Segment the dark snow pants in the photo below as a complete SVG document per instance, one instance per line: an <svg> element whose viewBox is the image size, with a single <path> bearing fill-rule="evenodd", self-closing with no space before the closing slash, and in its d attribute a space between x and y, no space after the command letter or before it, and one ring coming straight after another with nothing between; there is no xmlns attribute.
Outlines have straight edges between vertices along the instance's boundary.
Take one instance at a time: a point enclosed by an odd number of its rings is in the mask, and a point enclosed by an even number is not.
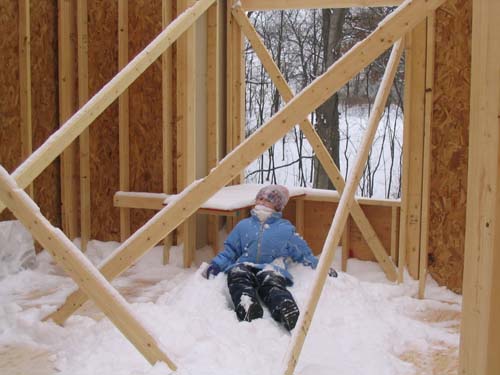
<svg viewBox="0 0 500 375"><path fill-rule="evenodd" d="M291 308L296 310L298 316L298 308L292 295L287 289L287 280L282 276L276 272L263 270L249 266L250 265L241 264L232 268L228 273L228 286L231 297L237 313L243 295L249 296L253 303L259 304L257 294L263 302L269 309L273 318L279 322L282 321L281 309L287 304L287 309Z"/></svg>

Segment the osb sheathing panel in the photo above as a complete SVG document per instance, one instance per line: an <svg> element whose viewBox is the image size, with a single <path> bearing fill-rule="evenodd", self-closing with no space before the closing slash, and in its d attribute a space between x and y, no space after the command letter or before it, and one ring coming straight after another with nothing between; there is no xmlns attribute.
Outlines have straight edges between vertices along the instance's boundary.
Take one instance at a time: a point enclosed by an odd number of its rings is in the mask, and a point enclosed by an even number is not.
<svg viewBox="0 0 500 375"><path fill-rule="evenodd" d="M91 238L102 240L119 240L119 210L113 206L113 196L119 187L118 113L117 100L90 126L91 210ZM117 28L118 20L118 2L111 0L88 0L89 71L89 94L93 95L117 73L118 68L118 32Z"/></svg>
<svg viewBox="0 0 500 375"><path fill-rule="evenodd" d="M58 76L57 35L57 2L47 0L31 1L31 49L32 101L33 149L37 148L53 133L58 129L58 85L57 80ZM56 226L61 226L60 197L60 177L59 158L52 163L35 180L34 184L35 200L40 207L43 214Z"/></svg>
<svg viewBox="0 0 500 375"><path fill-rule="evenodd" d="M157 59L131 86L129 91L130 125L130 185L132 191L155 192L162 192L162 99L161 60ZM129 2L129 59L133 58L137 54L159 34L162 28L162 20L161 15L162 5L160 0L137 0ZM152 216L154 212L150 210L136 210L131 210L132 231L136 229Z"/></svg>
<svg viewBox="0 0 500 375"><path fill-rule="evenodd" d="M31 16L30 20L31 36L31 77L33 149L37 148L58 128L57 61L57 3L53 1L42 0L31 3ZM0 26L1 30L0 45L0 85L1 89L0 102L0 163L11 173L22 161L21 154L20 131L19 63L18 46L18 7L16 1L4 1L0 7ZM43 214L55 225L60 225L59 163L56 159L40 176L35 179L34 186L35 201L40 207ZM13 219L11 214L6 209L0 216L0 220Z"/></svg>
<svg viewBox="0 0 500 375"><path fill-rule="evenodd" d="M325 240L332 223L334 214L337 207L337 203L331 203L311 201L306 201L304 211L304 232L302 235L309 245L315 254L319 254L323 248ZM392 212L390 207L385 207L363 206L362 208L378 236L388 253L390 253ZM350 220L350 247L349 252L351 257L353 257L364 260L375 260L371 250L365 241L353 220ZM294 213L291 211L285 211L285 216L294 222Z"/></svg>
<svg viewBox="0 0 500 375"><path fill-rule="evenodd" d="M460 293L463 273L466 203L468 140L470 78L472 0L454 0L447 3L436 12L436 22L435 78L432 129L432 141L429 243L429 271L436 281Z"/></svg>
<svg viewBox="0 0 500 375"><path fill-rule="evenodd" d="M19 101L19 69L18 46L18 11L17 2L11 1L3 1L0 6L0 120L0 162L5 169L10 173L18 166L21 161L20 124ZM0 214L0 220L7 220L13 218L12 214L7 210Z"/></svg>

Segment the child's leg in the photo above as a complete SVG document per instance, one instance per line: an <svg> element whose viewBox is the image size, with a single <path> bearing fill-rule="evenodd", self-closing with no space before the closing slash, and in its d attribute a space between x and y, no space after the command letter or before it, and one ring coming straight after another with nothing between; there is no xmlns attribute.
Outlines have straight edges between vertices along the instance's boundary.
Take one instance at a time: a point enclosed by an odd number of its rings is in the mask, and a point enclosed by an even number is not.
<svg viewBox="0 0 500 375"><path fill-rule="evenodd" d="M235 311L239 320L243 320L250 321L263 316L263 310L258 301L256 289L257 285L257 279L251 267L242 264L234 267L228 273L228 287L233 303L235 307Z"/></svg>
<svg viewBox="0 0 500 375"><path fill-rule="evenodd" d="M286 328L290 330L294 328L299 316L299 309L292 295L286 288L287 282L285 278L277 273L272 271L262 271L257 274L257 279L260 286L258 290L259 295L268 308L270 309L272 317L279 322L283 322Z"/></svg>

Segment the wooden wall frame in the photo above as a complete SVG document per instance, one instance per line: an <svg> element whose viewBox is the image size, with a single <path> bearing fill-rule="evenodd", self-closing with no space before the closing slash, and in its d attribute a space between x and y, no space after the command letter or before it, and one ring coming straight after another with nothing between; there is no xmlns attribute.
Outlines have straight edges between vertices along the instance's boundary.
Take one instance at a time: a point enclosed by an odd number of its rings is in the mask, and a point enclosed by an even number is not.
<svg viewBox="0 0 500 375"><path fill-rule="evenodd" d="M19 8L19 82L20 90L19 97L21 136L21 156L23 160L29 157L33 151L32 106L31 79L31 49L30 0L18 0ZM27 188L28 193L32 198L34 196L32 183Z"/></svg>
<svg viewBox="0 0 500 375"><path fill-rule="evenodd" d="M404 105L405 109L403 151L403 164L401 222L399 268L399 280L402 281L404 266L407 266L410 276L419 280L419 293L423 298L427 268L428 240L428 222L430 187L430 150L431 128L434 51L434 17L432 13L424 20L406 37L405 58L405 98Z"/></svg>
<svg viewBox="0 0 500 375"><path fill-rule="evenodd" d="M76 106L75 79L75 73L76 71L73 46L71 39L71 35L75 27L75 4L68 1L58 0L58 39L59 47L58 66L60 79L59 80L59 116L61 127L73 114ZM61 209L62 219L62 227L65 233L72 239L78 236L77 219L77 199L75 182L76 174L76 142L71 142L65 149L61 156L61 197L62 205Z"/></svg>
<svg viewBox="0 0 500 375"><path fill-rule="evenodd" d="M364 40L356 45L325 72L293 99L279 112L251 136L246 139L229 154L203 179L193 182L180 194L176 200L161 210L138 231L118 247L99 269L107 279L112 279L126 270L143 255L181 223L192 215L206 200L240 173L242 169L286 133L292 126L305 118L307 114L326 100L331 94L339 89L360 70L366 66L392 44L394 37L404 35L425 17L427 13L441 5L444 0L417 0L403 4L387 18ZM70 295L64 304L53 316L58 322L62 322L86 301L87 296L79 289Z"/></svg>
<svg viewBox="0 0 500 375"><path fill-rule="evenodd" d="M240 7L236 6L232 12L247 38L250 42L261 62L283 98L285 102L291 101L294 96L291 89L270 55L258 34ZM355 200L351 209L351 213L359 228L389 280L396 281L397 274L393 265L377 235L362 210L357 201ZM311 122L307 119L303 119L300 123L301 129L307 138L320 162L334 185L341 195L345 187L345 182L338 168L331 157L321 139L316 132ZM381 114L378 108L372 112L374 117L370 120L376 119L377 123ZM386 98L383 104L385 106Z"/></svg>
<svg viewBox="0 0 500 375"><path fill-rule="evenodd" d="M87 128L79 137L80 180L80 226L81 250L85 251L91 236L91 199L90 162L90 132ZM77 49L78 71L78 102L80 108L89 100L88 45L88 13L87 0L81 0L77 2Z"/></svg>
<svg viewBox="0 0 500 375"><path fill-rule="evenodd" d="M129 137L130 133L129 120L129 90L125 89L118 99L118 116L119 138L119 190L130 190L130 141ZM118 1L118 70L123 68L129 63L129 27L128 2L124 1ZM122 242L131 235L131 219L130 210L126 208L120 208L120 238Z"/></svg>
<svg viewBox="0 0 500 375"><path fill-rule="evenodd" d="M100 273L79 253L70 240L44 218L32 201L22 190L31 184L34 178L79 136L85 153L85 132L92 121L113 101L212 4L215 0L199 0L167 27L158 37L103 89L86 103L85 84L78 87L78 101L82 107L42 146L10 175L0 166L0 211L8 206L23 223L31 228L33 234L54 256L82 288L73 294L58 312L61 322L90 296L151 363L161 359L174 369L174 365L136 318L128 311L125 300L106 282L125 270L154 245L194 213L207 198L226 183L236 178L244 167L289 129L293 123L302 121L311 110L344 84L352 74L368 64L397 38L402 37L445 0L420 0L406 1L372 33L370 37L358 45L303 92L296 96L259 131L236 147L203 180L186 182L186 188L172 205L163 209L145 225L141 232L128 238L104 264ZM500 56L500 27L494 18L500 11L498 0L479 0L474 2L473 58L470 144L466 247L466 271L464 277L464 303L460 363L460 373L485 375L500 372L500 358L495 354L500 344L500 299L495 291L500 287L499 266L500 201L498 197L500 148L500 132L497 125L500 112L500 73L497 66ZM420 242L420 251L409 256L412 271L425 278L426 265L422 260L426 255L426 199L425 190L428 133L427 129L430 119L427 109L433 91L430 70L424 70L423 101L419 87L417 122L423 124L423 138L417 146L422 182L420 197L416 198L419 226L418 235L411 232L416 228L408 227L401 241ZM65 213L64 226L70 236L76 234L73 185L72 154L63 167ZM288 352L285 373L290 375L294 371L314 308L310 301L292 338L292 345ZM348 180L339 209L339 218L335 219L325 247L329 247L340 240L342 221L346 221L352 202L352 181ZM85 82L85 3L79 3L77 17L79 48L79 81ZM307 6L397 5L398 0L313 0ZM331 251L324 251L313 293L319 297ZM60 17L61 46L67 46L72 17ZM68 82L74 82L69 64L60 64L61 76L66 77L66 83L59 88L61 93L72 92ZM24 97L25 114L29 117L29 72L25 68L21 92ZM61 101L61 117L69 118L75 93ZM299 7L298 0L272 2L273 7ZM241 0L250 9L268 6L261 0ZM21 17L25 40L29 40L29 14ZM59 1L62 16L74 12L65 2ZM418 52L418 61L429 63L432 56L427 52L424 57ZM62 61L73 61L67 49L60 54ZM412 207L407 205L400 216L412 215ZM433 41L428 28L425 38L428 47ZM24 127L23 141L28 142L29 127ZM27 1L19 1L21 12L26 12ZM24 62L29 61L29 54L21 50ZM411 39L410 48L415 48L415 39ZM397 220L397 211L393 211L393 222ZM304 209L297 204L297 213ZM407 178L405 186L412 185Z"/></svg>
<svg viewBox="0 0 500 375"><path fill-rule="evenodd" d="M500 344L500 295L498 291L500 287L500 195L500 133L499 129L500 107L500 73L499 69L500 53L500 26L497 17L500 12L500 2L493 0L473 1L471 90L470 97L471 109L470 113L468 182L465 247L465 266L463 282L463 300L459 366L459 373L466 375L487 375L500 373L500 359L498 355Z"/></svg>

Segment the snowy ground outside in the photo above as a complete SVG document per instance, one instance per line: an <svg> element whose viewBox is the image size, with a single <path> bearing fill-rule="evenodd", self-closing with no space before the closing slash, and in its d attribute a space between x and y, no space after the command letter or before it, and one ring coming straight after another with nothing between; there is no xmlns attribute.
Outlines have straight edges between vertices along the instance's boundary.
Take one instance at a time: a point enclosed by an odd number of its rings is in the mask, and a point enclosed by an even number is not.
<svg viewBox="0 0 500 375"><path fill-rule="evenodd" d="M328 278L295 373L303 375L367 375L454 374L457 370L461 297L439 286L429 278L424 301L416 298L418 284L406 275L404 284L399 285L388 282L376 263L349 260L347 273L339 272L339 278ZM179 369L177 375L274 375L279 373L291 336L265 312L264 318L251 322L238 322L232 308L226 285L226 276L222 274L211 280L203 279L201 272L213 254L210 248L198 249L195 265L189 269L182 269L182 248L174 247L171 252L171 265L161 265L161 248L157 247L148 253L133 267L112 283L131 304L132 308L160 341ZM66 322L64 327L40 320L60 305L75 285L51 259L47 252L37 255L37 267L11 274L0 280L0 370L1 374L134 375L156 375L173 373L162 362L152 367L92 303L88 303ZM304 306L315 271L297 264L292 270L296 283L291 289L300 307ZM118 244L92 241L86 255L96 264L102 261ZM339 270L338 257L334 266Z"/></svg>

